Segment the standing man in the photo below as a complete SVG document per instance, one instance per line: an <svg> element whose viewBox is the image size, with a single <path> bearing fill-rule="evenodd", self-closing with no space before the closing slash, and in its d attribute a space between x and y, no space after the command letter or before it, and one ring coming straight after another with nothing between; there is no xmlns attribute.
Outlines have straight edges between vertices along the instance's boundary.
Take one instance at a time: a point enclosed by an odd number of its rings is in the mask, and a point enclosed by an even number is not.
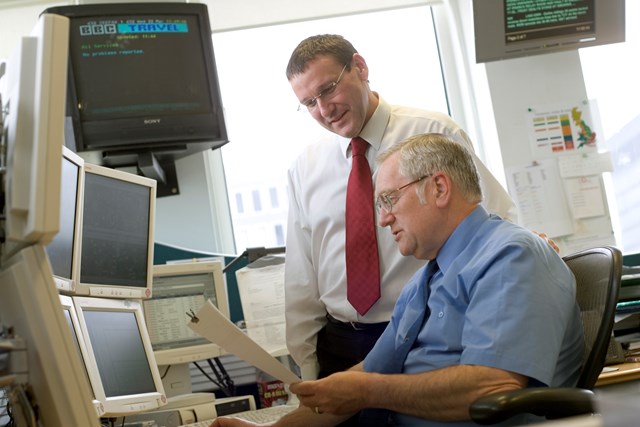
<svg viewBox="0 0 640 427"><path fill-rule="evenodd" d="M338 35L320 35L305 39L294 49L285 73L300 104L320 125L332 132L333 136L308 147L294 163L288 174L289 208L285 278L286 300L287 342L290 353L301 368L303 379L312 379L347 369L363 360L386 326L402 287L424 261L402 256L395 247L393 236L375 229L373 211L369 219L373 236L377 241L377 256L365 255L369 270L380 277L365 280L378 288L379 295L370 307L356 309L348 297L348 269L345 252L347 187L352 165L351 138L360 137L365 141L365 157L370 168L369 175L375 176L375 156L392 144L413 135L427 132L443 134L473 152L473 146L465 132L445 114L389 105L369 87L369 70L365 60L348 41ZM474 161L480 172L481 186L486 197L483 203L488 211L513 220L515 209L511 197L474 154Z"/></svg>
<svg viewBox="0 0 640 427"><path fill-rule="evenodd" d="M580 374L584 343L581 315L577 302L574 276L552 246L522 227L488 213L480 204L482 197L476 167L468 151L440 134L415 135L381 154L375 193L380 225L388 228L402 254L428 261L409 281L400 294L388 326L364 361L345 372L337 373L322 379L291 384L290 388L300 399L302 406L270 426L334 426L361 410L361 426L385 425L434 427L473 426L468 410L472 402L486 395L529 387L575 387ZM214 427L237 427L250 425L239 419L221 418L214 422ZM534 421L530 414L511 418L505 425L520 425Z"/></svg>

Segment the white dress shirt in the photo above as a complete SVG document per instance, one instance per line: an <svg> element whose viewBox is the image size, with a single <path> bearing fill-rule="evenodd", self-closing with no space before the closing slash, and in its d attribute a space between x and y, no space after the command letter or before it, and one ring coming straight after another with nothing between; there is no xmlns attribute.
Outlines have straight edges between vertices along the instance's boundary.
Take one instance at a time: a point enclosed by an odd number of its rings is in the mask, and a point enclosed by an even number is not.
<svg viewBox="0 0 640 427"><path fill-rule="evenodd" d="M381 297L364 316L360 316L347 300L346 290L345 243L345 209L347 182L351 167L350 139L334 135L311 145L297 158L288 173L289 210L286 248L285 285L287 346L293 358L301 368L304 380L317 378L316 335L326 322L327 313L339 320L367 323L385 322L389 320L397 298L402 288L425 261L401 255L391 234L387 229L377 228L377 234L380 265ZM420 133L442 133L473 151L473 145L463 129L445 114L398 106L391 106L380 98L378 107L360 135L371 145L366 154L375 178L377 171L376 156L394 143ZM484 199L483 204L488 211L515 221L515 205L506 191L474 154L474 159L479 172Z"/></svg>

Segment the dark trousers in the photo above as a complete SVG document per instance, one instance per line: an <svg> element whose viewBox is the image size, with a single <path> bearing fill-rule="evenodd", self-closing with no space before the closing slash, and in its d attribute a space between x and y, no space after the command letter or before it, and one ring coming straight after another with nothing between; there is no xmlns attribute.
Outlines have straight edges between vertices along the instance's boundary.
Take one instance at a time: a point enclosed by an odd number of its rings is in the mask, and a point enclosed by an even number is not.
<svg viewBox="0 0 640 427"><path fill-rule="evenodd" d="M324 328L318 333L316 350L319 367L319 378L323 378L337 372L345 371L362 361L372 348L386 327L387 323L365 324L358 324L342 323L328 316L328 321ZM358 413L339 426L346 427L358 426Z"/></svg>

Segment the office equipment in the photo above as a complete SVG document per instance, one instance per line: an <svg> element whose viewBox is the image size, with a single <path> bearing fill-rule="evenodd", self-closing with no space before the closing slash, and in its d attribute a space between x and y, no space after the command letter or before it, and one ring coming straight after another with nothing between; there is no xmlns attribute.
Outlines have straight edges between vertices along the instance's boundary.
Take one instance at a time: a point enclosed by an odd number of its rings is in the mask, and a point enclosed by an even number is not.
<svg viewBox="0 0 640 427"><path fill-rule="evenodd" d="M159 408L167 403L166 397L145 324L141 301L134 300L115 299L74 296L73 300L77 314L80 335L86 344L86 354L83 354L85 367L96 399L104 409L102 417L111 417L138 413Z"/></svg>
<svg viewBox="0 0 640 427"><path fill-rule="evenodd" d="M258 423L266 423L275 421L297 408L297 405L281 405L271 407L248 411L233 413L227 415ZM182 425L181 427L209 427L213 421L213 419L207 419L209 420L204 420Z"/></svg>
<svg viewBox="0 0 640 427"><path fill-rule="evenodd" d="M57 232L59 223L60 155L63 140L68 28L68 19L59 16L43 15L34 28L30 36L23 37L6 64L6 73L0 81L0 112L2 127L0 135L3 151L0 166L6 166L4 186L7 246L15 247L21 243L48 243Z"/></svg>
<svg viewBox="0 0 640 427"><path fill-rule="evenodd" d="M621 42L625 41L625 0L590 0L575 2L532 2L524 0L473 0L473 6L476 62L479 63L568 50L575 50L579 48Z"/></svg>
<svg viewBox="0 0 640 427"><path fill-rule="evenodd" d="M495 424L521 413L530 413L550 419L596 413L593 389L602 370L611 336L622 271L622 254L617 248L605 246L581 251L563 258L575 275L577 288L576 298L581 311L585 337L584 361L576 388L528 388L512 392L498 393L483 397L472 403L469 413L474 421L480 424Z"/></svg>
<svg viewBox="0 0 640 427"><path fill-rule="evenodd" d="M148 178L101 166L85 163L84 190L82 213L81 246L81 256L79 280L72 294L134 299L149 298L152 292L153 252L156 198L156 181Z"/></svg>
<svg viewBox="0 0 640 427"><path fill-rule="evenodd" d="M190 314L191 319L189 327L202 336L215 343L228 352L237 356L286 384L300 381L299 377L283 364L272 356L265 350L253 341L240 329L221 314L209 300L199 311Z"/></svg>
<svg viewBox="0 0 640 427"><path fill-rule="evenodd" d="M84 336L81 331L77 313L72 297L63 295L59 295L60 303L64 317L70 330L73 343L82 364L82 369L81 370L85 375L90 385L90 379L85 360L89 359L87 345ZM98 416L102 416L105 411L105 406L95 397L95 393L91 390L92 403Z"/></svg>
<svg viewBox="0 0 640 427"><path fill-rule="evenodd" d="M222 270L222 263L215 261L153 265L153 297L143 302L144 312L148 330L157 363L166 374L163 383L168 396L192 393L189 363L215 358L221 355L220 348L194 332L187 326L188 320L186 313L195 312L201 308L206 301L211 301L225 317L229 318L229 312L226 288Z"/></svg>
<svg viewBox="0 0 640 427"><path fill-rule="evenodd" d="M66 147L62 147L62 162L60 198L60 223L59 232L45 248L46 252L51 264L56 285L59 290L71 292L75 290L80 268L81 227L84 174L84 160Z"/></svg>
<svg viewBox="0 0 640 427"><path fill-rule="evenodd" d="M70 20L68 112L72 118L76 147L79 152L95 152L99 161L92 162L109 166L137 166L144 175L158 180L177 190L174 160L199 151L218 148L228 142L212 42L208 10L206 4L188 3L120 3L114 4L93 4L53 7L45 11L67 16Z"/></svg>
<svg viewBox="0 0 640 427"><path fill-rule="evenodd" d="M33 245L23 249L4 261L0 273L0 320L3 332L10 328L13 336L22 338L26 345L28 378L18 378L11 391L11 410L15 418L29 419L32 424L21 424L31 426L38 422L50 427L82 426L99 427L97 412L92 405L92 393L79 356L65 320L45 252L41 245Z"/></svg>

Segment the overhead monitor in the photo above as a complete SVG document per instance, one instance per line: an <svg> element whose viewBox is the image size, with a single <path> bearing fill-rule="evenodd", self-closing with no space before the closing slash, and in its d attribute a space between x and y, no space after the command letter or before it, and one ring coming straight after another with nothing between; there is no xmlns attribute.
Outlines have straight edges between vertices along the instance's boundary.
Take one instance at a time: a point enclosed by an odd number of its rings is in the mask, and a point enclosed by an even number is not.
<svg viewBox="0 0 640 427"><path fill-rule="evenodd" d="M72 119L76 145L78 152L97 152L101 161L89 160L94 163L116 166L138 165L144 175L161 180L166 165L171 165L174 160L199 151L218 148L228 142L227 134L212 43L208 7L200 3L131 3L120 2L111 4L92 4L52 7L45 11L66 16L70 18L69 75L69 113Z"/></svg>
<svg viewBox="0 0 640 427"><path fill-rule="evenodd" d="M75 344L64 316L44 249L41 245L32 245L21 250L3 262L0 272L0 322L3 327L12 330L13 336L23 339L26 349L26 360L24 364L28 370L26 377L19 376L13 386L11 408L15 420L32 416L37 420L32 425L44 425L48 427L82 426L100 427L99 418L93 406L91 389Z"/></svg>
<svg viewBox="0 0 640 427"><path fill-rule="evenodd" d="M625 0L581 0L559 1L527 0L473 0L473 6L476 62L479 63L570 50L586 47L621 42L625 41Z"/></svg>
<svg viewBox="0 0 640 427"><path fill-rule="evenodd" d="M58 289L67 292L75 291L80 269L80 255L82 218L84 171L84 160L79 156L66 147L62 147L62 162L60 198L60 223L59 232L45 248L51 264L54 275L54 280Z"/></svg>
<svg viewBox="0 0 640 427"><path fill-rule="evenodd" d="M194 332L187 326L189 318L187 313L195 313L209 300L229 319L229 312L226 286L222 269L222 262L215 261L154 265L153 280L153 297L143 302L147 325L158 366L170 367L171 381L165 381L165 390L169 396L190 393L189 363L218 357L222 353L220 348ZM183 376L182 380L174 380L179 376Z"/></svg>
<svg viewBox="0 0 640 427"><path fill-rule="evenodd" d="M85 163L83 206L82 211L81 249L79 281L73 294L117 298L150 298L152 291L153 255L156 196L156 181L148 178L106 167Z"/></svg>
<svg viewBox="0 0 640 427"><path fill-rule="evenodd" d="M58 231L59 218L60 154L64 139L64 128L67 73L69 19L53 15L42 15L30 35L22 38L8 60L5 74L0 81L0 111L2 127L0 134L3 162L6 157L6 173L4 181L6 227L5 231L9 246L17 246L21 243L49 243Z"/></svg>
<svg viewBox="0 0 640 427"><path fill-rule="evenodd" d="M104 407L103 417L123 416L155 409L166 404L166 397L145 324L141 301L131 300L74 296L73 300L76 310L82 338L86 344L87 352L84 361L95 397Z"/></svg>

